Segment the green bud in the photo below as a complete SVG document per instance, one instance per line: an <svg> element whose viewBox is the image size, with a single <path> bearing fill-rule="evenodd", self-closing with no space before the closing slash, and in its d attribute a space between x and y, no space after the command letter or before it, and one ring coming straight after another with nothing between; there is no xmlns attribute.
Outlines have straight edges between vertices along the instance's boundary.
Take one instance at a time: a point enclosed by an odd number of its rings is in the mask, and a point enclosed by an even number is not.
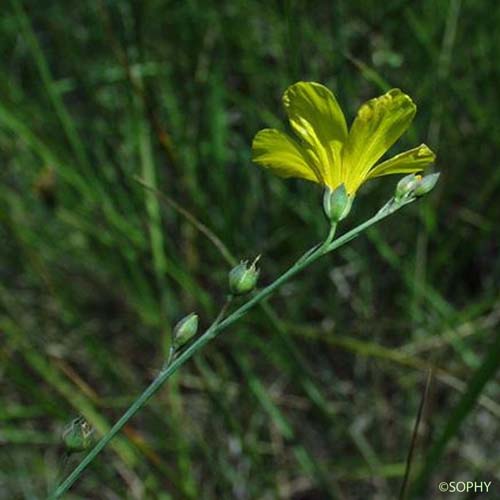
<svg viewBox="0 0 500 500"><path fill-rule="evenodd" d="M420 175L416 175L412 173L402 178L398 183L396 187L395 196L396 200L399 200L404 197L413 194L413 192L418 185L422 178Z"/></svg>
<svg viewBox="0 0 500 500"><path fill-rule="evenodd" d="M229 286L230 292L234 295L243 295L249 293L255 288L259 275L259 271L256 267L256 264L260 257L258 256L249 267L248 261L243 261L232 269L229 274Z"/></svg>
<svg viewBox="0 0 500 500"><path fill-rule="evenodd" d="M347 217L351 209L352 203L352 197L349 196L345 188L344 184L342 184L333 190L328 187L325 188L323 199L323 206L324 212L328 220L332 223L337 223Z"/></svg>
<svg viewBox="0 0 500 500"><path fill-rule="evenodd" d="M62 436L65 446L69 452L76 452L83 451L92 446L94 441L93 434L94 430L84 418L77 418L70 423L64 430Z"/></svg>
<svg viewBox="0 0 500 500"><path fill-rule="evenodd" d="M173 333L173 342L172 346L175 350L184 345L196 335L198 328L198 315L195 313L190 313L178 322L174 328Z"/></svg>
<svg viewBox="0 0 500 500"><path fill-rule="evenodd" d="M434 173L424 177L418 184L414 190L414 194L419 197L424 195L430 192L435 186L440 176L440 173Z"/></svg>

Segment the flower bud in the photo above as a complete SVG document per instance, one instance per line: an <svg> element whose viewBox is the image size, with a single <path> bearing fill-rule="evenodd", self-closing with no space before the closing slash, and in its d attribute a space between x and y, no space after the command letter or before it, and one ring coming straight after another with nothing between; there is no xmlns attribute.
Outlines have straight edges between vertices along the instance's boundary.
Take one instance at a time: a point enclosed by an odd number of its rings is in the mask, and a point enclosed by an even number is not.
<svg viewBox="0 0 500 500"><path fill-rule="evenodd" d="M330 222L335 224L347 217L351 209L352 203L352 199L348 194L343 183L334 190L326 187L323 198L323 207L325 215Z"/></svg>
<svg viewBox="0 0 500 500"><path fill-rule="evenodd" d="M422 178L420 175L416 175L412 173L412 174L407 175L400 180L396 186L395 195L396 200L399 200L406 196L413 194L413 192L418 185Z"/></svg>
<svg viewBox="0 0 500 500"><path fill-rule="evenodd" d="M429 175L428 175L421 179L417 186L415 187L414 192L415 196L419 197L424 195L430 192L435 186L440 176L440 173L434 173Z"/></svg>
<svg viewBox="0 0 500 500"><path fill-rule="evenodd" d="M232 269L229 274L229 286L230 292L234 295L243 295L249 293L255 288L259 275L259 271L256 267L256 264L260 256L258 256L249 267L248 261L243 261Z"/></svg>
<svg viewBox="0 0 500 500"><path fill-rule="evenodd" d="M70 423L64 430L62 436L66 449L70 452L77 452L87 450L93 443L93 429L84 418L77 418Z"/></svg>
<svg viewBox="0 0 500 500"><path fill-rule="evenodd" d="M195 313L190 313L178 322L175 326L173 332L173 342L172 346L175 350L184 345L196 335L198 328L198 315Z"/></svg>

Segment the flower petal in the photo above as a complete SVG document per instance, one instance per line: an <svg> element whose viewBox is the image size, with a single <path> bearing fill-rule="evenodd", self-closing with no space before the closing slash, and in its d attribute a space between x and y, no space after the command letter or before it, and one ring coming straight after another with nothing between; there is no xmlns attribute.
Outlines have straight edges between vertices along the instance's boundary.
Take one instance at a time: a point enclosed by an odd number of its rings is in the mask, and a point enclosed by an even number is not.
<svg viewBox="0 0 500 500"><path fill-rule="evenodd" d="M304 149L292 138L286 134L275 129L263 129L255 135L252 145L252 160L262 166L269 169L278 176L285 177L297 177L316 182L321 182L321 177L309 163L306 159Z"/></svg>
<svg viewBox="0 0 500 500"><path fill-rule="evenodd" d="M340 155L343 144L347 138L347 128L344 115L332 92L321 84L313 82L299 82L288 87L283 96L283 103L292 127L296 133L316 154L323 178L326 183L331 185L336 177L340 179L341 159Z"/></svg>
<svg viewBox="0 0 500 500"><path fill-rule="evenodd" d="M383 95L370 100L361 106L352 125L345 145L343 149L343 160L349 185L356 189L363 183L370 169L380 158L408 128L416 112L416 107L410 97L398 89L393 89Z"/></svg>
<svg viewBox="0 0 500 500"><path fill-rule="evenodd" d="M415 173L421 171L434 162L436 157L435 153L425 144L421 144L420 146L399 154L381 163L372 169L368 174L367 179L391 174L410 173Z"/></svg>

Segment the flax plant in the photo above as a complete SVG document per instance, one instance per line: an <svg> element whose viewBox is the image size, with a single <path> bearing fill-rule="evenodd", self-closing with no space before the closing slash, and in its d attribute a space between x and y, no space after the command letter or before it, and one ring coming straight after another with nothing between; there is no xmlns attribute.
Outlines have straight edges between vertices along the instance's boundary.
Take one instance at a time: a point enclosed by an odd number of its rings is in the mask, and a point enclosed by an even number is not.
<svg viewBox="0 0 500 500"><path fill-rule="evenodd" d="M299 82L286 89L283 98L283 103L296 138L275 129L264 129L257 133L252 144L253 161L281 177L297 177L320 184L324 188L323 209L329 224L325 238L305 252L295 263L269 284L256 290L259 272L257 265L258 258L249 265L245 260L229 272L228 297L214 321L203 333L198 334L198 316L191 312L174 327L169 357L156 377L115 424L97 443L52 494L50 498L59 498L67 492L83 472L112 439L182 365L207 344L239 320L255 306L270 296L285 283L318 260L346 244L371 227L433 189L440 174L433 174L423 177L417 174L435 161L435 154L424 144L379 163L380 159L408 128L416 112L416 107L411 98L396 88L362 105L351 127L347 128L345 117L333 93L321 84L312 82ZM408 174L398 182L393 196L372 217L336 238L337 224L348 216L356 194L361 185L372 178L401 173ZM231 311L232 304L243 297L249 297Z"/></svg>

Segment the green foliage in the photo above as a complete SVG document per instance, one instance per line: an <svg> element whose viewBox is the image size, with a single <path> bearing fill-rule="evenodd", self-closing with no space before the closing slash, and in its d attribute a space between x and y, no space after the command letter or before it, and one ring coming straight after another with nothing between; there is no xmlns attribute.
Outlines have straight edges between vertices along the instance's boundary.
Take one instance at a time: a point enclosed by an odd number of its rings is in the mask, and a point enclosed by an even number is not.
<svg viewBox="0 0 500 500"><path fill-rule="evenodd" d="M227 292L227 274L237 261L261 253L259 285L269 282L329 230L321 212L321 190L312 184L274 179L249 163L253 133L266 126L283 127L279 98L290 82L313 79L333 88L350 118L363 101L395 86L410 94L419 107L415 124L393 153L405 150L422 137L437 154L441 179L432 194L317 264L224 334L184 367L85 473L72 492L74 498L309 498L324 498L327 489L348 498L395 497L404 475L406 457L428 367L436 368L412 468L431 499L439 481L467 478L498 481L499 404L490 346L500 319L498 241L500 171L497 158L499 101L495 75L499 37L500 7L494 2L375 1L304 2L110 1L98 0L69 4L61 1L10 0L3 8L0 30L0 369L0 489L6 498L43 497L81 457L74 453L65 464L64 451L56 442L66 424L81 415L99 438L157 373L167 355L172 326L189 311L197 310L203 327L213 319ZM338 229L339 234L370 216L392 193L396 180L371 181L358 194L350 216ZM429 451L432 467L418 472Z"/></svg>

